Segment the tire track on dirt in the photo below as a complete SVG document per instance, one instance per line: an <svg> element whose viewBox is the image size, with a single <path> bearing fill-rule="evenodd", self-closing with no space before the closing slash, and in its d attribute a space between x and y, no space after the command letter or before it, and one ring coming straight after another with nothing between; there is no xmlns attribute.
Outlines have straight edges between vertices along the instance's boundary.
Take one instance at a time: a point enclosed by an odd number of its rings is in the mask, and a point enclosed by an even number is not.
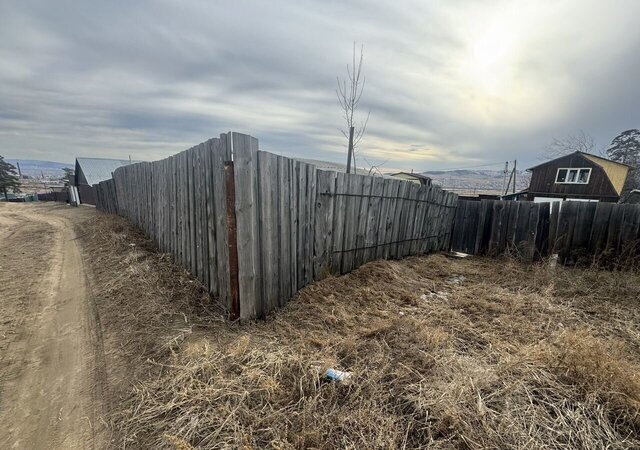
<svg viewBox="0 0 640 450"><path fill-rule="evenodd" d="M54 213L53 209L34 205L7 205L0 212L4 217L10 210L13 233L0 238L0 264L3 268L0 278L0 309L3 317L14 317L9 324L0 324L0 332L7 330L12 338L3 341L0 375L0 447L9 449L94 448L100 446L96 438L99 427L98 420L101 403L98 398L100 379L96 379L96 362L95 345L97 337L91 330L94 322L87 293L87 282L80 250L71 223L66 219Z"/></svg>

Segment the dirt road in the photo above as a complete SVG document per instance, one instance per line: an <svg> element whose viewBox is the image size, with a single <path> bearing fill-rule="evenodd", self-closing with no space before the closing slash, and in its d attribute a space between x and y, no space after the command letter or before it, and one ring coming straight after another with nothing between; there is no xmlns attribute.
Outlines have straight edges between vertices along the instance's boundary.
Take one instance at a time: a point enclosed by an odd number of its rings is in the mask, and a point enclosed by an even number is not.
<svg viewBox="0 0 640 450"><path fill-rule="evenodd" d="M100 342L92 325L94 320L86 275L83 266L81 251L65 206L0 203L0 425L0 448L6 449L101 448L98 438L101 425L99 360Z"/></svg>

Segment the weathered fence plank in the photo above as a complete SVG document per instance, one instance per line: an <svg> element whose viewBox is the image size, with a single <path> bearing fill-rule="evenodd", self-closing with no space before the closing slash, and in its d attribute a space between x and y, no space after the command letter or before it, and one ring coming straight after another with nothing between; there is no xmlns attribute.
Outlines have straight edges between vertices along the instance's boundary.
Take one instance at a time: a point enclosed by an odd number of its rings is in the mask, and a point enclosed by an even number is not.
<svg viewBox="0 0 640 450"><path fill-rule="evenodd" d="M317 172L317 193L315 217L314 256L314 279L319 280L325 277L329 274L330 266L330 259L332 248L332 231L334 208L336 177L336 172L319 170Z"/></svg>
<svg viewBox="0 0 640 450"><path fill-rule="evenodd" d="M240 318L245 319L263 316L262 289L260 275L260 247L261 237L259 232L257 200L258 196L258 187L257 154L258 144L256 139L249 136L231 132L231 138L234 160L234 171L236 187L242 187L236 190L237 249L238 253L238 272L240 303Z"/></svg>
<svg viewBox="0 0 640 450"><path fill-rule="evenodd" d="M279 228L278 232L280 264L279 279L279 287L280 295L278 299L278 306L283 306L287 300L295 293L292 289L291 282L292 261L291 254L291 201L291 174L289 168L289 160L284 157L280 156L277 158L278 194L278 204Z"/></svg>

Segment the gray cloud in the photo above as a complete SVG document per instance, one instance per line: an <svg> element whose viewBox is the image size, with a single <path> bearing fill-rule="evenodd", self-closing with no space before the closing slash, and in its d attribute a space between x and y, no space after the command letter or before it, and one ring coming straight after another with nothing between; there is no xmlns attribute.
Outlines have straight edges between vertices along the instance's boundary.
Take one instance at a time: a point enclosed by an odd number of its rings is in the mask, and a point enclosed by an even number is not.
<svg viewBox="0 0 640 450"><path fill-rule="evenodd" d="M283 154L340 161L346 144L338 129L343 125L334 92L336 75L343 75L354 41L365 43L366 86L361 112L371 111L368 132L359 149L360 159L408 169L431 169L482 164L516 158L525 166L536 162L537 156L550 139L583 129L604 146L621 130L640 126L640 88L635 79L640 67L640 30L634 20L640 12L638 1L620 0L609 2L569 0L555 2L493 1L404 2L396 5L365 2L262 2L258 1L216 2L53 2L44 1L2 2L0 12L0 153L6 156L71 161L78 155L154 159L164 157L230 129L258 136L262 148Z"/></svg>

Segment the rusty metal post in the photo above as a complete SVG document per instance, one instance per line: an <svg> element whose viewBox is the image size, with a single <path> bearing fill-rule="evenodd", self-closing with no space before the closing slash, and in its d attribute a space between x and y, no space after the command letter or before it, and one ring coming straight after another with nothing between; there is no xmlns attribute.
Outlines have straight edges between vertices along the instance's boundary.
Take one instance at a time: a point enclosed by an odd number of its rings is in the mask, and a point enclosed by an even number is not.
<svg viewBox="0 0 640 450"><path fill-rule="evenodd" d="M237 237L237 232L235 206L235 189L234 168L232 160L225 162L226 205L228 233L229 261L230 291L231 299L230 320L234 321L240 319L240 304L239 291Z"/></svg>

